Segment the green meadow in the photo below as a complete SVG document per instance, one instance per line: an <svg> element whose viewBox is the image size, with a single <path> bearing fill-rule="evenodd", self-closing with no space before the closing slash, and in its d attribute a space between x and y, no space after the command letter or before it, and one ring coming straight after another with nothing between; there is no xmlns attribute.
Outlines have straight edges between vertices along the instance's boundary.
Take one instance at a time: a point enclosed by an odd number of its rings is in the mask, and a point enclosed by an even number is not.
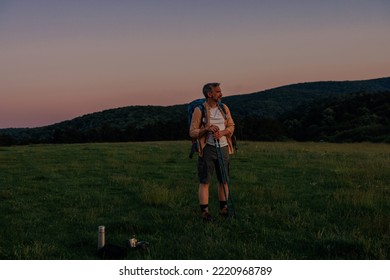
<svg viewBox="0 0 390 280"><path fill-rule="evenodd" d="M225 220L216 215L216 223L205 223L200 219L197 192L196 156L192 160L188 158L190 143L186 141L156 142L56 145L39 145L0 147L0 259L59 259L74 260L97 259L97 234L99 225L106 226L106 242L124 247L133 234L139 240L150 242L147 250L128 250L127 259L183 260L202 259L390 259L390 149L388 144L357 143L353 144L307 143L239 142L239 152L231 157L231 170L230 185L237 218ZM217 214L218 207L215 175L210 191L210 212Z"/></svg>

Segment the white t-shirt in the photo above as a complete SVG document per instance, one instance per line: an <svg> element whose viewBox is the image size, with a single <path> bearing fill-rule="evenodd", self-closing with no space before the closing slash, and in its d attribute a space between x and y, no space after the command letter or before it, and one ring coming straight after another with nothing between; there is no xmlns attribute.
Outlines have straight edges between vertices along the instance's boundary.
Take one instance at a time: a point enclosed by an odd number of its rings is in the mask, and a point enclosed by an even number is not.
<svg viewBox="0 0 390 280"><path fill-rule="evenodd" d="M216 107L210 109L210 125L214 125L218 126L220 131L225 130L225 120L223 115L219 109ZM214 145L215 145L214 140L213 134L211 133L209 133L207 137L207 144ZM222 147L226 146L228 145L227 140L225 136L224 136L219 139L220 145Z"/></svg>

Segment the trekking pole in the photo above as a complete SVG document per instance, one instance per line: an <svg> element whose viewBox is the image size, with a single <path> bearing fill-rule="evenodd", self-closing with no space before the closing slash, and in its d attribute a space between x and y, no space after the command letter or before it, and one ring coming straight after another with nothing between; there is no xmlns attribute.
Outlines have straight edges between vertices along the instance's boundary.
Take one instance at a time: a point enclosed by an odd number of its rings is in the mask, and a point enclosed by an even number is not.
<svg viewBox="0 0 390 280"><path fill-rule="evenodd" d="M214 139L217 155L219 166L221 177L222 175L223 189L224 193L227 203L228 211L229 209L229 202L230 202L232 210L232 212L229 211L229 216L234 217L235 215L235 210L230 188L229 179L225 165L224 159L223 158L223 154L221 149L219 140ZM226 195L225 184L226 183L228 191L228 196Z"/></svg>

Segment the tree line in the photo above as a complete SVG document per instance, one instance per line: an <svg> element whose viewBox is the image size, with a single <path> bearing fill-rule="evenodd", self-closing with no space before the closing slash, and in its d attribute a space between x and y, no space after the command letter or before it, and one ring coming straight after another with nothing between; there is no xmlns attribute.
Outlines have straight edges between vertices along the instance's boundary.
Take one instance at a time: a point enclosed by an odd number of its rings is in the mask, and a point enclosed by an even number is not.
<svg viewBox="0 0 390 280"><path fill-rule="evenodd" d="M236 124L235 134L238 140L269 141L283 141L287 140L306 141L353 142L365 141L390 143L390 91L372 94L363 93L356 93L329 97L309 104L304 104L275 118L263 117L257 113L243 115L231 110ZM147 106L138 109L137 117L132 117L122 109L121 113L110 110L111 118L107 118L107 114L95 114L75 120L41 128L4 130L0 135L0 145L13 145L47 143L55 144L60 143L118 142L137 141L157 141L189 139L186 110L186 106L177 106L173 108ZM145 121L146 116L150 119ZM128 117L134 121L127 120Z"/></svg>

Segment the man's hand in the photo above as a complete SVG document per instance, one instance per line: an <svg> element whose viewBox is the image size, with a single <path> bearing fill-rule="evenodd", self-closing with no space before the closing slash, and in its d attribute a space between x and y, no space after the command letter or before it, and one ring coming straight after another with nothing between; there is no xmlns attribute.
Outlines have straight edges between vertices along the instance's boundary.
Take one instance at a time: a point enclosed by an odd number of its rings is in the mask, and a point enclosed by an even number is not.
<svg viewBox="0 0 390 280"><path fill-rule="evenodd" d="M209 126L207 130L209 130L207 131L214 134L217 133L219 131L219 127L215 125L210 125L212 126Z"/></svg>
<svg viewBox="0 0 390 280"><path fill-rule="evenodd" d="M219 131L219 127L214 125L212 125L201 129L199 133L201 136L205 134L210 133L214 134L215 132Z"/></svg>
<svg viewBox="0 0 390 280"><path fill-rule="evenodd" d="M219 140L221 137L226 136L226 132L224 129L223 131L219 130L217 131L213 134L214 138L214 139Z"/></svg>

